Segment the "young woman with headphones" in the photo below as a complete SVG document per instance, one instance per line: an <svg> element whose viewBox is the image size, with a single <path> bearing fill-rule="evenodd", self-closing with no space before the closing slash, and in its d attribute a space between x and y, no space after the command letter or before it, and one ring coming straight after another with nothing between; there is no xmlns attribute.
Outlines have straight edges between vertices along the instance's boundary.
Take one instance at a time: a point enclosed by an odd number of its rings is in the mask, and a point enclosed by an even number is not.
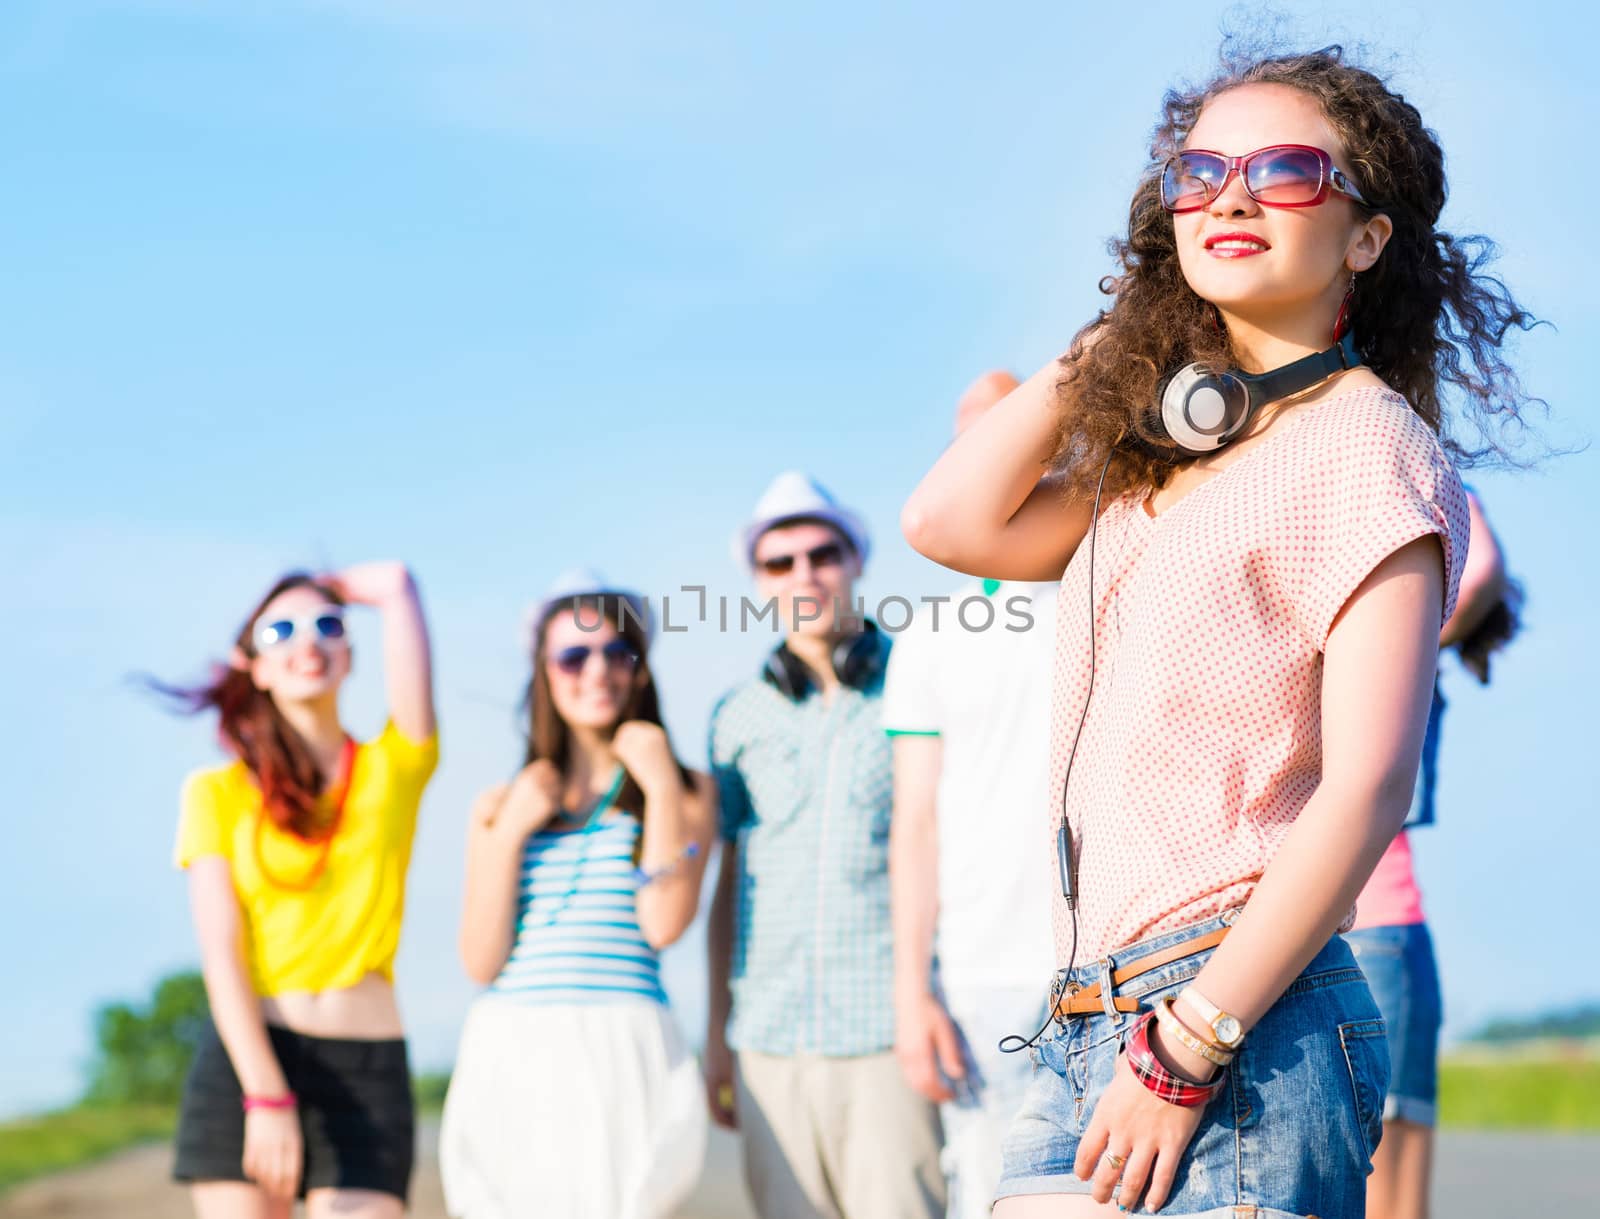
<svg viewBox="0 0 1600 1219"><path fill-rule="evenodd" d="M178 1124L175 1178L188 1184L200 1219L287 1218L299 1195L311 1216L396 1219L404 1212L415 1142L407 1053L392 980L419 801L438 759L427 629L414 582L400 563L369 563L321 578L295 573L280 579L250 614L213 682L187 691L164 688L191 711L216 710L222 742L235 760L191 775L184 786L176 863L186 869L212 1020L187 1080ZM375 606L381 615L389 720L376 739L358 743L342 725L338 702L353 656L345 615L349 605Z"/></svg>
<svg viewBox="0 0 1600 1219"><path fill-rule="evenodd" d="M1170 93L1133 201L1110 306L1055 360L964 432L923 480L903 510L903 531L921 553L962 572L1017 579L1062 578L1052 724L1054 789L1062 795L1044 851L1060 859L1052 1015L1035 1046L1034 1082L1007 1140L997 1219L1095 1215L1139 1208L1184 1216L1260 1213L1360 1219L1388 1070L1383 1022L1340 930L1367 876L1405 818L1424 736L1441 626L1451 612L1467 543L1467 503L1440 428L1446 391L1478 418L1514 414L1524 399L1499 347L1507 329L1532 322L1498 282L1481 274L1471 244L1437 228L1446 193L1442 151L1412 105L1331 47L1311 54L1233 58L1201 89Z"/></svg>

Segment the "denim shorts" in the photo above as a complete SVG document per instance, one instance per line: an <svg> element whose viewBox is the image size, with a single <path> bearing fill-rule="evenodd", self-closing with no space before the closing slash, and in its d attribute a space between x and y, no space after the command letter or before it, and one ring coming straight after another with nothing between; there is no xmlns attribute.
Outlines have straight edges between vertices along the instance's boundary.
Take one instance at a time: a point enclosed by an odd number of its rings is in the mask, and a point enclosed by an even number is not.
<svg viewBox="0 0 1600 1219"><path fill-rule="evenodd" d="M1391 1063L1391 1077L1383 1114L1385 1120L1397 1119L1430 1126L1435 1125L1437 1104L1437 1056L1442 1013L1439 979L1430 934L1425 924L1366 927L1346 934L1386 1023Z"/></svg>
<svg viewBox="0 0 1600 1219"><path fill-rule="evenodd" d="M1275 1219L1313 1215L1323 1219L1365 1219L1365 1180L1382 1130L1382 1108L1390 1071L1384 1023L1347 942L1335 935L1250 1032L1181 1159L1172 1193L1160 1214L1211 1219ZM1033 1051L1034 1071L1026 1097L1005 1139L999 1196L1090 1192L1090 1184L1073 1175L1074 1159L1098 1098L1110 1084L1123 1040L1140 1014L1113 1011L1055 1021ZM1140 957L1229 924L1230 913L1120 949L1104 961L1058 974L1055 982L1108 986L1111 970L1135 963ZM1215 949L1209 949L1137 976L1115 993L1139 999L1141 1013L1192 980Z"/></svg>

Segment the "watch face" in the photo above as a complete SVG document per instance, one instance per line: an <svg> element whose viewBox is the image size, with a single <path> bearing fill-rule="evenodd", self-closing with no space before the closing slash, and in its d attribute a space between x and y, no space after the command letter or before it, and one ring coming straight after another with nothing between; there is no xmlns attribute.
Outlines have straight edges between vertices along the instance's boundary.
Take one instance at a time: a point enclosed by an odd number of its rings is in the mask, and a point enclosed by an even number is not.
<svg viewBox="0 0 1600 1219"><path fill-rule="evenodd" d="M1219 1041L1228 1047L1233 1045L1242 1037L1242 1031L1239 1021L1231 1015L1222 1015L1217 1020L1214 1026L1214 1031Z"/></svg>

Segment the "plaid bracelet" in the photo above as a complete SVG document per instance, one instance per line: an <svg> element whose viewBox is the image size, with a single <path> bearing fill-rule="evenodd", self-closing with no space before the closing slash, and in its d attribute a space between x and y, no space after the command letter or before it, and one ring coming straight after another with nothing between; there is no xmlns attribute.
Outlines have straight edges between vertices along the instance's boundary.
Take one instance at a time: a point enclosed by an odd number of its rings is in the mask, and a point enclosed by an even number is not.
<svg viewBox="0 0 1600 1219"><path fill-rule="evenodd" d="M1128 1062L1138 1080L1164 1102L1183 1107L1204 1107L1221 1088L1224 1078L1223 1071L1207 1084L1196 1084L1180 1078L1162 1064L1149 1044L1148 1029L1154 1017L1154 1012L1147 1012L1137 1021L1127 1039L1125 1050Z"/></svg>

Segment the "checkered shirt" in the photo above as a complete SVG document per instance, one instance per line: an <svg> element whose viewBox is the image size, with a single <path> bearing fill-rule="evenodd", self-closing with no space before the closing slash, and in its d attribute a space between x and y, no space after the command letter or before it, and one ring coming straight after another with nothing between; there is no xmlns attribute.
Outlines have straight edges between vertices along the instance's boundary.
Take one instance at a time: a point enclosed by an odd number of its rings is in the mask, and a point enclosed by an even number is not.
<svg viewBox="0 0 1600 1219"><path fill-rule="evenodd" d="M720 791L719 829L723 840L739 844L736 925L730 977L733 1001L727 1039L733 1048L775 1055L856 1056L891 1049L894 1035L888 842L891 810L892 752L881 722L881 675L861 690L839 687L828 704L815 691L796 704L759 678L725 694L713 711L710 732L711 769Z"/></svg>

